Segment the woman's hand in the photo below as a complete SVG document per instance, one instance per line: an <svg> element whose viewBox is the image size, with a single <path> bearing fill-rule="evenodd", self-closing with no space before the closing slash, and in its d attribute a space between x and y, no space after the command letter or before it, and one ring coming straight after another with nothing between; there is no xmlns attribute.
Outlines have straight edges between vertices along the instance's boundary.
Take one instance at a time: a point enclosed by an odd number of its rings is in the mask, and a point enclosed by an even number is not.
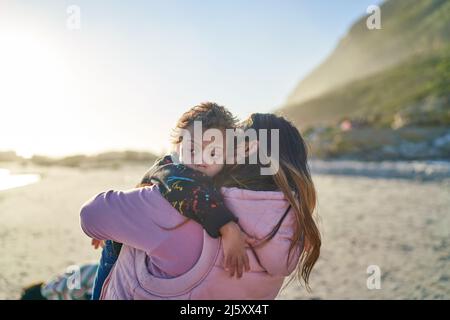
<svg viewBox="0 0 450 320"><path fill-rule="evenodd" d="M230 276L232 277L236 274L237 278L242 278L243 270L248 271L250 270L249 261L246 250L246 245L249 243L254 243L253 239L244 234L238 225L234 222L230 222L225 225L221 227L220 231L222 238L223 242L224 258L224 264L225 270L229 272Z"/></svg>

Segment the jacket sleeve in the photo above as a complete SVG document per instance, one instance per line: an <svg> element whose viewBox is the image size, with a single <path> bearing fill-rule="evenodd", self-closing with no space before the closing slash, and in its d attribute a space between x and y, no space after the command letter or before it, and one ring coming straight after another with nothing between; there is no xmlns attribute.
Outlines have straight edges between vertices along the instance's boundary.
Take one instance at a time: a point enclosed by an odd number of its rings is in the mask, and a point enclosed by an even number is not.
<svg viewBox="0 0 450 320"><path fill-rule="evenodd" d="M162 195L180 214L201 224L208 234L212 237L216 238L220 236L220 228L229 222L238 220L234 214L226 207L220 192L215 186L211 178L187 167L183 165L174 163L164 165L153 173L152 178L154 182L158 183Z"/></svg>
<svg viewBox="0 0 450 320"><path fill-rule="evenodd" d="M150 253L170 237L170 234L161 225L158 220L162 220L161 216L168 217L165 219L173 220L174 216L169 213L174 210L166 200L161 195L157 187L152 187L138 188L125 191L109 191L101 193L88 201L82 206L80 214L81 227L86 234L90 237L102 240L113 240ZM175 215L179 220L183 221L182 217Z"/></svg>

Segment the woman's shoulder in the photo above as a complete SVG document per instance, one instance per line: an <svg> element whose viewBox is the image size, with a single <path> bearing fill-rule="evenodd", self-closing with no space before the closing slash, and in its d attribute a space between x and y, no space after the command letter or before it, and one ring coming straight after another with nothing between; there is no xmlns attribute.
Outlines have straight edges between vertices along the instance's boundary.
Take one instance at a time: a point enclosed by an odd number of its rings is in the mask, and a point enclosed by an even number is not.
<svg viewBox="0 0 450 320"><path fill-rule="evenodd" d="M259 220L264 220L263 217L267 217L268 222L276 217L282 216L286 211L289 205L289 203L281 191L257 191L233 187L231 188L221 188L225 203L230 210L237 216L238 216L241 222L248 219L252 220L256 219ZM256 216L248 213L250 211L256 214Z"/></svg>
<svg viewBox="0 0 450 320"><path fill-rule="evenodd" d="M236 187L221 187L221 191L224 197L225 198L229 198L247 200L275 200L286 201L284 194L280 191L258 191L238 188Z"/></svg>
<svg viewBox="0 0 450 320"><path fill-rule="evenodd" d="M272 232L278 223L281 223L274 238L277 242L292 236L293 232L292 228L295 218L293 211L285 197L281 191L258 191L236 188L222 188L225 203L227 206L239 220L239 225L249 234L259 239L262 239Z"/></svg>

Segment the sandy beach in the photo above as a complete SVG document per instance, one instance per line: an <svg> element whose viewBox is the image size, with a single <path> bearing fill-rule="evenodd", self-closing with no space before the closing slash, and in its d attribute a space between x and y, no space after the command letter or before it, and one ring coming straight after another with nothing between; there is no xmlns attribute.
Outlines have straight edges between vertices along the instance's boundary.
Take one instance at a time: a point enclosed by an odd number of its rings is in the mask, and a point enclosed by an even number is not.
<svg viewBox="0 0 450 320"><path fill-rule="evenodd" d="M279 299L450 299L450 179L425 181L356 176L314 174L314 180L318 189L320 222L323 235L323 250L319 261L311 276L312 294L296 285L291 285L280 293ZM17 299L23 286L38 281L43 281L65 270L71 264L98 260L99 252L91 248L89 239L82 233L79 224L79 207L89 198L99 192L108 189L126 189L133 186L140 178L146 168L142 166L131 166L114 169L74 169L58 167L21 167L16 164L2 163L0 167L19 173L37 173L41 175L41 181L26 186L0 191L0 299ZM378 265L381 271L381 288L372 290L366 287L368 265Z"/></svg>

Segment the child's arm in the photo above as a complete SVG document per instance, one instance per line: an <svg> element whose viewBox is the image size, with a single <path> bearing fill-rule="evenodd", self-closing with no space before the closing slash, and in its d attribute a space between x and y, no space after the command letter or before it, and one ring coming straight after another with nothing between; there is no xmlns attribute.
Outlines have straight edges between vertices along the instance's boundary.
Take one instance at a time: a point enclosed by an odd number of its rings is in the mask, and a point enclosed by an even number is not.
<svg viewBox="0 0 450 320"><path fill-rule="evenodd" d="M158 185L161 193L172 206L184 216L201 224L210 236L216 238L221 235L220 228L230 222L237 222L238 219L233 214L225 205L219 190L214 185L213 180L209 177L199 172L189 168L181 164L176 164L164 162L159 163L165 163L149 173L142 179L141 183L154 183Z"/></svg>
<svg viewBox="0 0 450 320"><path fill-rule="evenodd" d="M215 237L222 236L225 259L225 268L229 270L231 277L235 274L241 278L243 269L249 271L249 266L248 257L245 248L245 243L251 241L240 229L236 223L237 219L225 205L222 197L218 189L214 187L212 179L201 173L180 164L177 165L170 162L170 158L164 158L159 167L152 170L143 178L142 183L148 183L153 182L159 184L161 193L175 209L185 216L201 224L210 236Z"/></svg>
<svg viewBox="0 0 450 320"><path fill-rule="evenodd" d="M232 278L235 274L239 278L242 276L243 270L248 271L250 270L249 261L247 253L245 248L247 243L251 243L254 241L247 236L247 235L243 233L238 225L234 222L230 222L223 226L220 230L222 236L223 244L222 243L224 254L224 264L225 270L229 272Z"/></svg>

